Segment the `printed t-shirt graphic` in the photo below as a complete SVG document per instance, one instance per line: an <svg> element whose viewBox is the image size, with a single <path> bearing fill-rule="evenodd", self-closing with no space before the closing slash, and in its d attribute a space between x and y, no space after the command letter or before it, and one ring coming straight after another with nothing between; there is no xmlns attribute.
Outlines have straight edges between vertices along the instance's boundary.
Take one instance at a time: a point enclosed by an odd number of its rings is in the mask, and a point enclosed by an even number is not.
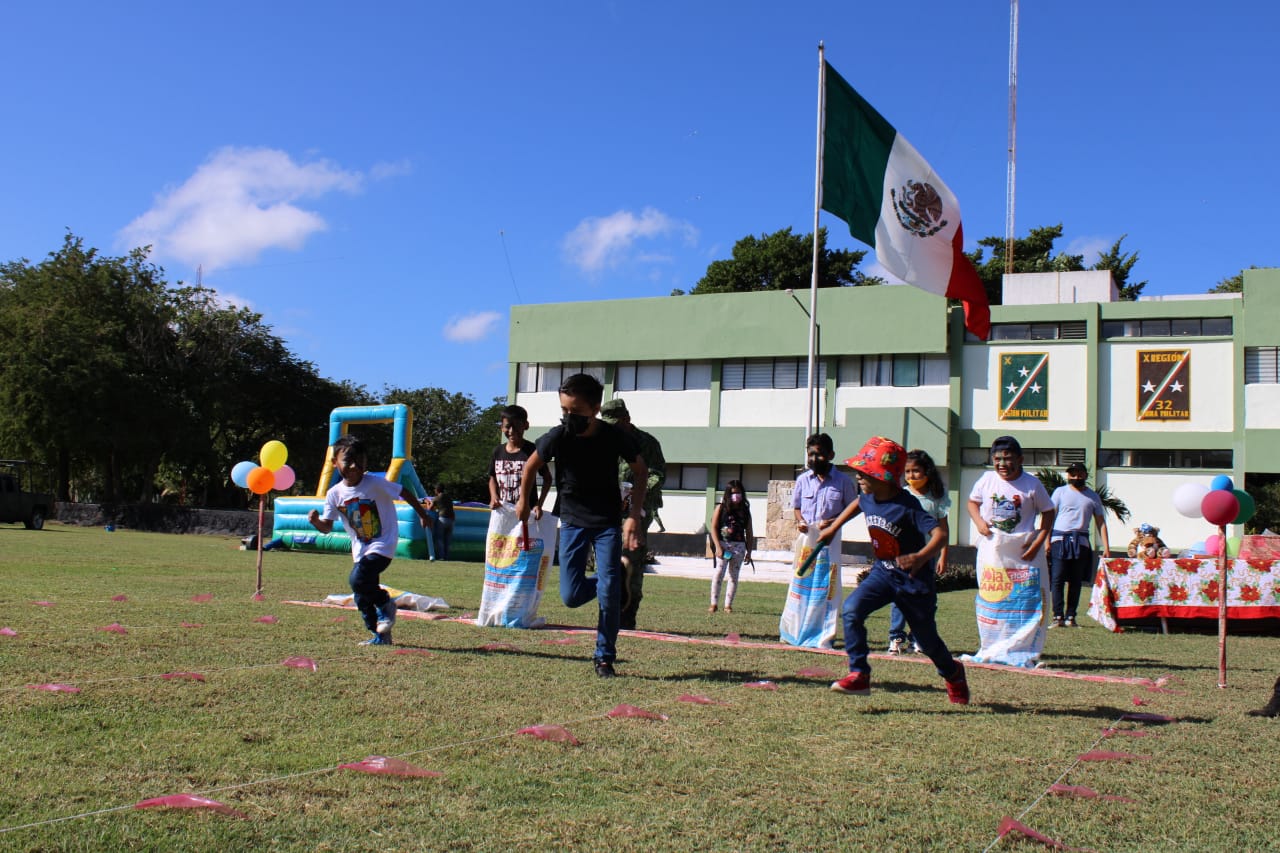
<svg viewBox="0 0 1280 853"><path fill-rule="evenodd" d="M1010 497L998 492L991 494L991 516L990 525L1006 533L1012 533L1018 526L1022 517L1021 513L1022 495L1015 493Z"/></svg>
<svg viewBox="0 0 1280 853"><path fill-rule="evenodd" d="M340 508L343 514L345 525L349 533L355 537L361 542L370 542L380 537L383 528L382 522L376 503L373 499L363 498L354 498L344 503Z"/></svg>

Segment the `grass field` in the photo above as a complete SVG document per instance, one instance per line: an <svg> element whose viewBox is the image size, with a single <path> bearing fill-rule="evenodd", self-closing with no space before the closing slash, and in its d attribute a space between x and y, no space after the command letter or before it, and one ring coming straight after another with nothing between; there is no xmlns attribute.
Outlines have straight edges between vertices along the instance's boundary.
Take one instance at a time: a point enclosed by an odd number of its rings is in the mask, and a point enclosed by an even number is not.
<svg viewBox="0 0 1280 853"><path fill-rule="evenodd" d="M1132 683L1099 683L970 667L973 705L948 705L941 681L923 659L875 659L871 697L838 696L816 668L843 675L843 656L749 647L775 640L785 586L745 582L733 614L707 615L705 582L660 576L648 578L640 627L710 640L738 632L744 646L688 644L622 636L617 680L592 675L590 635L478 628L461 622L400 619L395 641L424 655L356 645L365 635L357 613L282 604L343 592L350 562L340 555L265 554L265 601L252 601L255 556L231 538L114 532L53 524L38 532L0 525L0 623L18 636L0 636L0 711L4 782L0 789L0 850L684 850L987 849L1004 814L1070 846L1109 850L1277 850L1276 807L1280 802L1279 721L1246 716L1265 702L1280 667L1280 642L1269 636L1231 638L1229 688L1217 689L1217 638L1207 634L1108 633L1095 625L1050 632L1046 665L1091 675L1169 680L1163 693ZM396 561L383 578L389 585L446 598L458 616L479 606L482 568L473 564ZM956 654L976 646L972 590L941 596L940 631ZM143 798L198 793L241 811L244 819L202 810L132 809ZM373 755L394 756L443 776L407 778L336 769ZM552 579L541 612L554 624L594 626L594 607L565 610ZM563 725L582 743L576 746L515 734L531 724ZM1135 801L1045 795L1056 781ZM607 718L620 702L670 716L667 721ZM1142 755L1129 761L1077 762L1091 748ZM1134 710L1179 718L1166 726L1120 720ZM290 655L313 658L316 671L281 665ZM48 682L73 684L78 694L29 689ZM1010 835L995 850L1035 849ZM724 704L678 702L682 694L701 694ZM888 619L881 612L870 628L882 642ZM1144 735L1103 737L1112 724ZM749 689L742 685L764 678L779 689ZM205 680L160 677L173 672L198 672ZM101 630L117 622L127 634Z"/></svg>

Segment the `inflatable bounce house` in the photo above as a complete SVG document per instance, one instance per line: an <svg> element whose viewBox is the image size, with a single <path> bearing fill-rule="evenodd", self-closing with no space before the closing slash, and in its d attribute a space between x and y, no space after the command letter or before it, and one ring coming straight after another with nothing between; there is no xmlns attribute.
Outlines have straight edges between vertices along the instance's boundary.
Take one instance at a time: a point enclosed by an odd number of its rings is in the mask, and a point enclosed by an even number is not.
<svg viewBox="0 0 1280 853"><path fill-rule="evenodd" d="M412 464L412 410L404 403L376 406L340 407L331 412L329 428L329 448L355 424L390 424L392 428L392 458L385 472L368 472L366 476L382 477L402 485L430 506L429 498ZM340 479L338 471L333 468L331 449L326 457L314 497L277 497L275 501L273 536L282 546L292 550L350 554L350 539L340 518L330 534L320 534L307 520L311 510L323 511L325 495L330 487ZM457 506L450 560L483 560L489 513L487 508ZM396 501L399 541L396 553L397 558L425 559L434 555L430 534L422 526L414 510L404 501Z"/></svg>

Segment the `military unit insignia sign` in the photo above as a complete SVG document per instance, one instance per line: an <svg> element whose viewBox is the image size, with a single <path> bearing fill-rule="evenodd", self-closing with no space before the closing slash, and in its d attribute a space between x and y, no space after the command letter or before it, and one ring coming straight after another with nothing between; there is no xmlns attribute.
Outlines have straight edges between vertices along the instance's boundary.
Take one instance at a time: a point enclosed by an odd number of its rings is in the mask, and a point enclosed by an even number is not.
<svg viewBox="0 0 1280 853"><path fill-rule="evenodd" d="M1047 421L1049 417L1048 406L1048 386L1049 376L1048 353L1000 353L1000 419L1018 421Z"/></svg>
<svg viewBox="0 0 1280 853"><path fill-rule="evenodd" d="M1137 420L1144 421L1190 420L1190 349L1173 350L1138 350L1137 355Z"/></svg>

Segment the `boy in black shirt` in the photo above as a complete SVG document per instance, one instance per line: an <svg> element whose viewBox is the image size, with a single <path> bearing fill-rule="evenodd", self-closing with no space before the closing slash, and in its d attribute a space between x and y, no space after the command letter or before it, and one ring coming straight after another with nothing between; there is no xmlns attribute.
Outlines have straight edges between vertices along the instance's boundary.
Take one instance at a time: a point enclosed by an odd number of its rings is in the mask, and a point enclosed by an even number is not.
<svg viewBox="0 0 1280 853"><path fill-rule="evenodd" d="M621 550L637 548L648 471L634 438L598 418L604 387L591 375L579 373L565 379L559 390L563 420L539 439L524 468L517 514L526 521L534 505L533 488L538 470L555 459L556 503L553 512L561 518L560 555L560 590L563 604L573 609L597 598L599 605L596 647L593 662L598 677L613 677L624 579L621 563ZM622 520L622 500L617 478L618 457L630 463L636 476L626 520ZM587 548L595 549L597 577L586 578Z"/></svg>
<svg viewBox="0 0 1280 853"><path fill-rule="evenodd" d="M534 444L523 437L529 426L527 411L519 405L508 405L501 410L500 428L506 440L494 449L488 473L488 485L490 496L490 509L496 509L503 505L513 506L519 501L524 465L536 449ZM551 485L551 475L547 466L543 465L539 471L543 485L532 509L533 519L540 519L544 502Z"/></svg>

